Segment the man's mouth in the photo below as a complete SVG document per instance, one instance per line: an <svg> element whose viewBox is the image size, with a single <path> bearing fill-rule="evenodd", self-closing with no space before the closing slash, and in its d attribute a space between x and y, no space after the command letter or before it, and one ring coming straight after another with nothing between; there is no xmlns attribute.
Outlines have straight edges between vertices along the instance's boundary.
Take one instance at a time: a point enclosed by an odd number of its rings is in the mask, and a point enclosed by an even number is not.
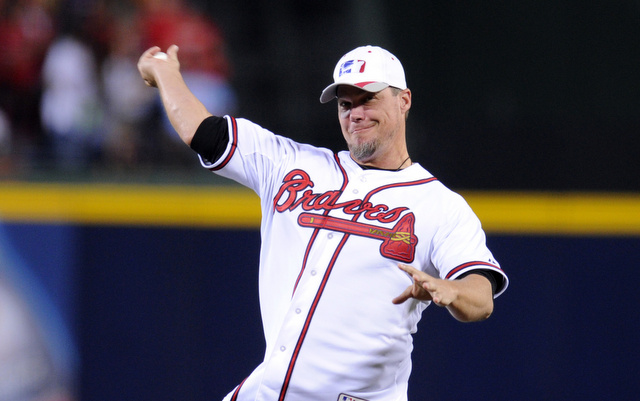
<svg viewBox="0 0 640 401"><path fill-rule="evenodd" d="M355 134L356 135L360 134L369 130L373 127L373 125L370 125L366 126L358 126L351 129L351 134Z"/></svg>

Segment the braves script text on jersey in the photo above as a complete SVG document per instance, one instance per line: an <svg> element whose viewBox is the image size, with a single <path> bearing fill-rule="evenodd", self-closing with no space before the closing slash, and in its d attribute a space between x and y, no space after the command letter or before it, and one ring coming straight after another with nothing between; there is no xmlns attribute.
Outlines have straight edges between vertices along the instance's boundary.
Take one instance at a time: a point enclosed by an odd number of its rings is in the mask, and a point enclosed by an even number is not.
<svg viewBox="0 0 640 401"><path fill-rule="evenodd" d="M411 364L412 337L423 310L430 304L412 299L398 306L390 301L412 284L412 278L397 268L398 261L409 264L438 278L453 279L473 269L488 269L501 275L496 297L506 289L507 279L485 244L485 237L479 221L462 197L449 190L417 163L399 171L364 169L352 160L347 151L335 154L328 150L298 143L270 132L247 120L225 117L228 123L230 140L225 153L213 163L200 158L205 167L253 189L260 196L262 212L259 294L266 347L264 361L224 400L261 400L265 401L406 400Z"/></svg>

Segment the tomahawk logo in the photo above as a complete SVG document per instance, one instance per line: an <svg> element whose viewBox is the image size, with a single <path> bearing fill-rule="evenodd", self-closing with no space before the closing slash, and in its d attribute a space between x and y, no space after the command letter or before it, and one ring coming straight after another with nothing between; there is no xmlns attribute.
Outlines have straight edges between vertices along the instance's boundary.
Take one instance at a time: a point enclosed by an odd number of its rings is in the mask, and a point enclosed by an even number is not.
<svg viewBox="0 0 640 401"><path fill-rule="evenodd" d="M409 263L414 260L416 246L418 239L414 233L415 218L414 214L410 212L404 216L390 229L324 215L320 215L309 213L303 213L298 217L298 222L301 226L325 229L381 240L380 253L386 257L403 262Z"/></svg>
<svg viewBox="0 0 640 401"><path fill-rule="evenodd" d="M357 73L362 73L365 71L366 61L362 60L349 60L342 64L339 71L339 78L344 74Z"/></svg>

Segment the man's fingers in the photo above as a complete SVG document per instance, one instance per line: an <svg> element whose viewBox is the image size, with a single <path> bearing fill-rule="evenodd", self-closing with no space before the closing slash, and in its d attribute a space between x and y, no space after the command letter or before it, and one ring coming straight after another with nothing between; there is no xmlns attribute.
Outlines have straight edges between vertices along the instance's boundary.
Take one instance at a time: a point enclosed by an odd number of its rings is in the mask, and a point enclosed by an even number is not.
<svg viewBox="0 0 640 401"><path fill-rule="evenodd" d="M140 58L151 57L161 49L157 46L153 46L145 51Z"/></svg>
<svg viewBox="0 0 640 401"><path fill-rule="evenodd" d="M447 306L450 302L446 296L446 292L444 293L432 283L425 281L421 285L431 296L432 300L436 305L441 306Z"/></svg>
<svg viewBox="0 0 640 401"><path fill-rule="evenodd" d="M393 305L394 304L401 304L408 300L410 297L411 299L412 291L412 287L414 286L409 286L401 294L392 300Z"/></svg>
<svg viewBox="0 0 640 401"><path fill-rule="evenodd" d="M167 49L167 53L171 59L177 59L177 55L179 48L177 45L173 44Z"/></svg>
<svg viewBox="0 0 640 401"><path fill-rule="evenodd" d="M429 291L429 288L424 287L424 283L430 283L434 278L425 273L411 266L400 263L398 265L399 268L409 274L414 281L418 283L422 287Z"/></svg>
<svg viewBox="0 0 640 401"><path fill-rule="evenodd" d="M406 289L400 296L396 297L393 301L394 304L399 304L404 302L411 297L422 301L428 301L430 300L439 305L441 303L442 299L438 291L437 285L436 283L437 279L411 266L400 263L399 262L398 267L409 275L413 281L413 284Z"/></svg>

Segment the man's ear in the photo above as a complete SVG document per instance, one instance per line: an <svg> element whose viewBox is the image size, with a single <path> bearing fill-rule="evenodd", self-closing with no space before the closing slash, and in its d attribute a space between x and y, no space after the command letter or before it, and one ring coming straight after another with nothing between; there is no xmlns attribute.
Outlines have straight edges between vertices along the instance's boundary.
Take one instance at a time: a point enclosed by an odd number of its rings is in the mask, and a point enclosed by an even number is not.
<svg viewBox="0 0 640 401"><path fill-rule="evenodd" d="M407 112L411 107L412 98L411 97L411 91L408 89L404 89L399 95L401 103L400 104L401 108L403 112Z"/></svg>
<svg viewBox="0 0 640 401"><path fill-rule="evenodd" d="M401 107L403 111L408 111L411 107L411 90L407 89L406 89L401 92L400 93L400 102L401 100L400 107Z"/></svg>

